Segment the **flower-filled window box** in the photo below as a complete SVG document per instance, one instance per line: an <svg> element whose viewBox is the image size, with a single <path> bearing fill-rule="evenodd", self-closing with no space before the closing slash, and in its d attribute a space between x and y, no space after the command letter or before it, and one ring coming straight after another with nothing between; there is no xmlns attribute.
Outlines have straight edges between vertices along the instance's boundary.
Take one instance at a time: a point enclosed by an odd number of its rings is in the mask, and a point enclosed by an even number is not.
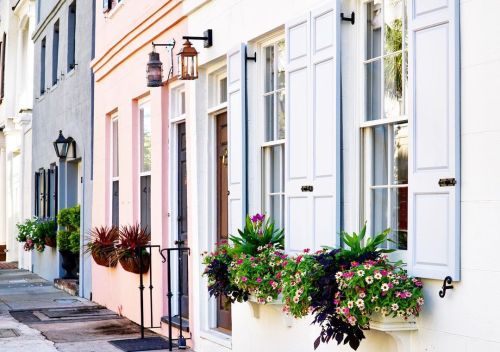
<svg viewBox="0 0 500 352"><path fill-rule="evenodd" d="M332 340L350 345L355 351L365 337L363 331L372 329L387 332L397 337L398 344L404 346L409 336L408 332L416 329L415 317L419 314L424 302L421 280L408 276L401 262L390 262L386 254L392 251L380 247L388 241L389 229L373 237L365 238L366 226L357 234L342 233L342 241L347 248L325 248L314 253L307 249L301 255L289 256L282 251L283 245L282 231L275 230L271 221L264 222L264 216L259 214L248 219L245 229L239 232L241 237L231 237L235 245L226 243L220 244L215 252L205 256L204 262L207 266L205 273L209 279L209 291L213 296L227 295L231 302L249 301L255 318L260 318L260 307L266 305L283 311L286 321L293 317L298 319L312 314L313 324L320 325L321 331L314 344L315 348Z"/></svg>

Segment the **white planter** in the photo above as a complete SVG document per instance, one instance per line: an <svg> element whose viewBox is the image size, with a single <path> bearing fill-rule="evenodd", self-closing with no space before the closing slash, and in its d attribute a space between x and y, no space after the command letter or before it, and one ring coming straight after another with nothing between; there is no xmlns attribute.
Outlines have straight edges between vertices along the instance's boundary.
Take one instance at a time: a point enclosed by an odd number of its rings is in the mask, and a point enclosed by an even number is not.
<svg viewBox="0 0 500 352"><path fill-rule="evenodd" d="M256 297L252 295L249 296L248 302L252 310L253 315L255 319L260 319L261 311L261 307L268 307L277 311L282 314L284 324L288 327L291 327L293 324L293 317L289 315L284 314L283 311L282 295L280 294L277 299L270 302L266 302L265 304L258 303Z"/></svg>
<svg viewBox="0 0 500 352"><path fill-rule="evenodd" d="M410 318L406 319L397 317L386 317L381 314L373 314L370 319L370 329L375 330L386 332L395 331L409 331L418 330L415 317Z"/></svg>
<svg viewBox="0 0 500 352"><path fill-rule="evenodd" d="M415 317L406 319L402 318L385 317L380 314L372 314L370 324L370 329L387 333L394 339L397 345L397 351L411 351L411 334L418 329Z"/></svg>

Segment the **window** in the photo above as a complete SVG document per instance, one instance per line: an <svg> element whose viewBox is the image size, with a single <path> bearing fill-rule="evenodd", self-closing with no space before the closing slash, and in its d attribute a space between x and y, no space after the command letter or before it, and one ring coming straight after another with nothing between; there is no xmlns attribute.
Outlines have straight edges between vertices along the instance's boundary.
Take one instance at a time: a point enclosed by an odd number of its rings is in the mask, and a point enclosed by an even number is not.
<svg viewBox="0 0 500 352"><path fill-rule="evenodd" d="M263 185L264 201L263 207L266 214L275 221L276 225L282 227L284 226L284 213L285 191L284 187L285 153L285 64L285 40L280 40L263 47L264 66L264 78L263 93L265 124L265 142L262 147L263 157Z"/></svg>
<svg viewBox="0 0 500 352"><path fill-rule="evenodd" d="M58 80L58 69L59 47L59 19L54 25L53 33L52 62L52 84L53 86L57 84Z"/></svg>
<svg viewBox="0 0 500 352"><path fill-rule="evenodd" d="M391 239L395 242L387 246L403 250L407 249L408 209L408 124L406 113L407 67L406 8L406 0L385 0L366 3L367 24L366 31L366 55L364 61L366 84L366 100L365 121L362 126L364 148L365 218L368 222L369 233L375 234L387 228L392 228Z"/></svg>
<svg viewBox="0 0 500 352"><path fill-rule="evenodd" d="M68 65L67 70L68 72L75 68L76 63L75 58L76 47L75 43L76 27L76 0L69 6L68 15L68 42L67 65Z"/></svg>
<svg viewBox="0 0 500 352"><path fill-rule="evenodd" d="M105 13L113 9L114 8L118 5L118 3L122 2L122 0L103 0L103 12Z"/></svg>
<svg viewBox="0 0 500 352"><path fill-rule="evenodd" d="M183 118L186 112L186 95L184 86L183 85L179 87L172 90L171 94L172 106L172 118L174 119Z"/></svg>
<svg viewBox="0 0 500 352"><path fill-rule="evenodd" d="M41 43L41 47L40 68L40 93L42 96L45 92L45 76L46 56L46 38L43 38Z"/></svg>
<svg viewBox="0 0 500 352"><path fill-rule="evenodd" d="M3 33L2 40L0 43L0 103L1 103L4 97L5 93L5 71L6 49L6 33Z"/></svg>
<svg viewBox="0 0 500 352"><path fill-rule="evenodd" d="M119 121L117 116L113 116L111 120L111 134L110 138L111 144L111 190L112 194L111 215L111 221L113 226L119 226Z"/></svg>
<svg viewBox="0 0 500 352"><path fill-rule="evenodd" d="M46 170L42 168L37 172L35 174L35 216L39 218L44 218L48 215L47 202L47 183Z"/></svg>
<svg viewBox="0 0 500 352"><path fill-rule="evenodd" d="M139 175L140 179L140 192L141 226L145 228L151 229L151 111L150 102L139 104L140 132L140 171Z"/></svg>

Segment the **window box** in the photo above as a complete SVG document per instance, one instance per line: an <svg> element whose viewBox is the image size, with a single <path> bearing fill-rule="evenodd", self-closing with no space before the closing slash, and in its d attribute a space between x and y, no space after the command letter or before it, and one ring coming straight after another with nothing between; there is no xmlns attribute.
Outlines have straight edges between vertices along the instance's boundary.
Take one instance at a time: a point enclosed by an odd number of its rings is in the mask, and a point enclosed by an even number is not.
<svg viewBox="0 0 500 352"><path fill-rule="evenodd" d="M279 295L278 299L262 304L258 303L257 299L254 295L250 295L248 301L249 304L252 310L253 316L256 319L260 319L261 309L263 307L268 307L282 314L283 322L287 327L292 327L294 318L292 316L284 314L283 311L282 295Z"/></svg>
<svg viewBox="0 0 500 352"><path fill-rule="evenodd" d="M406 319L397 317L386 317L381 314L372 314L370 324L370 329L380 331L386 332L399 331L412 331L418 329L415 317Z"/></svg>

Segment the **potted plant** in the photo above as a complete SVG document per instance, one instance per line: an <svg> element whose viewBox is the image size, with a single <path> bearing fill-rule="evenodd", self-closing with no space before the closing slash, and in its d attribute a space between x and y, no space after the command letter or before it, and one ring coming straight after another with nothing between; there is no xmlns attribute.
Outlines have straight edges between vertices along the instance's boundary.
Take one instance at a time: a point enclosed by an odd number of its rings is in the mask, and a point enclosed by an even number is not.
<svg viewBox="0 0 500 352"><path fill-rule="evenodd" d="M61 255L63 268L66 272L64 279L74 278L78 277L74 270L77 268L80 249L80 206L78 205L73 207L64 209L59 212L57 216L57 223L61 228L57 233L57 246Z"/></svg>
<svg viewBox="0 0 500 352"><path fill-rule="evenodd" d="M119 231L119 238L118 240L116 254L119 261L124 270L134 273L139 274L141 273L141 256L142 258L142 273L145 273L149 271L150 261L150 256L147 250L142 248L150 243L150 233L147 228L143 228L138 224L134 225L122 226Z"/></svg>
<svg viewBox="0 0 500 352"><path fill-rule="evenodd" d="M90 238L86 247L86 252L91 254L96 264L107 267L115 267L117 264L117 259L115 246L119 238L119 229L115 226L108 227L108 226L94 227L90 233Z"/></svg>
<svg viewBox="0 0 500 352"><path fill-rule="evenodd" d="M53 219L46 219L44 220L39 220L37 224L35 232L36 236L39 240L39 242L43 242L44 246L48 246L54 248L56 247L57 243L57 222Z"/></svg>
<svg viewBox="0 0 500 352"><path fill-rule="evenodd" d="M17 242L23 243L23 247L25 251L30 251L34 249L35 245L33 238L33 234L36 228L37 224L37 219L35 216L34 218L28 219L21 223L16 224L18 231L18 235L16 238Z"/></svg>

